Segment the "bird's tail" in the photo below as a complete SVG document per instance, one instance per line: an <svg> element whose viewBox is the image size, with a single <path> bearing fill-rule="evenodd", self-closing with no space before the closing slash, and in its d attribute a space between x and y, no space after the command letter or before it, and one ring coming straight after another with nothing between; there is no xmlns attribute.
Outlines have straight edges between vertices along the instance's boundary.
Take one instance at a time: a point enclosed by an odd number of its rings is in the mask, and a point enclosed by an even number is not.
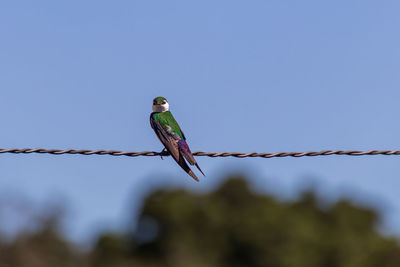
<svg viewBox="0 0 400 267"><path fill-rule="evenodd" d="M189 174L192 178L198 182L199 182L199 179L197 177L187 164L185 160L184 161L184 156L183 158L181 154L178 160L176 160L177 162L184 171Z"/></svg>
<svg viewBox="0 0 400 267"><path fill-rule="evenodd" d="M189 148L185 140L184 141L183 139L178 142L178 148L180 152L181 155L183 155L190 165L195 165L201 173L202 173L204 177L205 175L199 166L194 158L192 153Z"/></svg>
<svg viewBox="0 0 400 267"><path fill-rule="evenodd" d="M192 178L198 182L199 182L199 180L192 170L189 170L189 172L187 172Z"/></svg>
<svg viewBox="0 0 400 267"><path fill-rule="evenodd" d="M197 163L196 161L195 165L198 169L203 175L204 177L205 175Z"/></svg>

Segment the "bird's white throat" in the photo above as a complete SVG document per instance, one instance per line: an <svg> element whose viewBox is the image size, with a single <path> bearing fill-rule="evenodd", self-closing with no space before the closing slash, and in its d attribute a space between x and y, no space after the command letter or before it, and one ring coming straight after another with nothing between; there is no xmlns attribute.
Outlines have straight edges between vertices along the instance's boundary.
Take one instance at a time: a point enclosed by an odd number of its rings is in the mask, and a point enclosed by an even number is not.
<svg viewBox="0 0 400 267"><path fill-rule="evenodd" d="M152 108L153 112L164 112L169 111L169 104L167 103L160 105L153 105Z"/></svg>

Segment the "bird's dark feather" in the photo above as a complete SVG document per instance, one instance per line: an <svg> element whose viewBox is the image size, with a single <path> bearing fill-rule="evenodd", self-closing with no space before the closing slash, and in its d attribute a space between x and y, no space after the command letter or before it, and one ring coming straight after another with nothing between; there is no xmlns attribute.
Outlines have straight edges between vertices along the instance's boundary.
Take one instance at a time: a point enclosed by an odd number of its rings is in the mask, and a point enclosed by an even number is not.
<svg viewBox="0 0 400 267"><path fill-rule="evenodd" d="M150 116L150 123L157 136L160 141L178 164L186 172L193 178L197 181L199 181L197 177L187 164L184 158L186 158L191 165L197 164L192 155L185 141L175 134L172 134L164 130L164 129L153 117L154 112ZM186 149L182 150L179 145L179 142L184 142L189 152L190 157L186 156L188 155Z"/></svg>

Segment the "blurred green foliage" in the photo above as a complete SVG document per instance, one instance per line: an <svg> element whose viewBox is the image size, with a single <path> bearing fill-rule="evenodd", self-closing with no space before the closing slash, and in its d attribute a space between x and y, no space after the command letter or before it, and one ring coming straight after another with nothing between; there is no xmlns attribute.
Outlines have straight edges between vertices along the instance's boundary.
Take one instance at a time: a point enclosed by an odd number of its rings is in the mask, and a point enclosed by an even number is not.
<svg viewBox="0 0 400 267"><path fill-rule="evenodd" d="M400 248L396 239L383 236L375 230L380 219L373 210L356 206L346 201L340 201L332 206L322 209L313 193L308 191L296 202L280 202L270 196L257 194L250 190L244 177L231 177L215 191L205 194L196 194L183 190L161 190L154 192L147 197L136 228L124 233L102 233L92 249L86 253L77 251L57 233L54 223L46 223L36 232L22 234L11 243L0 245L0 267L73 266L113 266L117 267L134 266L169 266L178 267L229 266L318 267L349 267L400 266Z"/></svg>

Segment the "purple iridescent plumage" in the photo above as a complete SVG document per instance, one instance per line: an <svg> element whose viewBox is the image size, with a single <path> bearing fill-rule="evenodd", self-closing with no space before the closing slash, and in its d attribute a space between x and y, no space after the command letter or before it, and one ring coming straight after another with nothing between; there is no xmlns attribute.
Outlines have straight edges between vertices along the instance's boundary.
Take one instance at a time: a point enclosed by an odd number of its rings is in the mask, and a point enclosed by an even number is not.
<svg viewBox="0 0 400 267"><path fill-rule="evenodd" d="M158 138L177 163L193 178L197 181L199 181L197 177L187 164L185 158L190 165L195 165L203 175L204 175L193 156L191 151L188 145L185 140L186 139L183 133L172 116L170 112L161 113L153 112L150 117L150 123ZM162 125L159 121L166 118L170 124L171 122L175 123L179 130L180 135L173 131L170 125L166 123Z"/></svg>

